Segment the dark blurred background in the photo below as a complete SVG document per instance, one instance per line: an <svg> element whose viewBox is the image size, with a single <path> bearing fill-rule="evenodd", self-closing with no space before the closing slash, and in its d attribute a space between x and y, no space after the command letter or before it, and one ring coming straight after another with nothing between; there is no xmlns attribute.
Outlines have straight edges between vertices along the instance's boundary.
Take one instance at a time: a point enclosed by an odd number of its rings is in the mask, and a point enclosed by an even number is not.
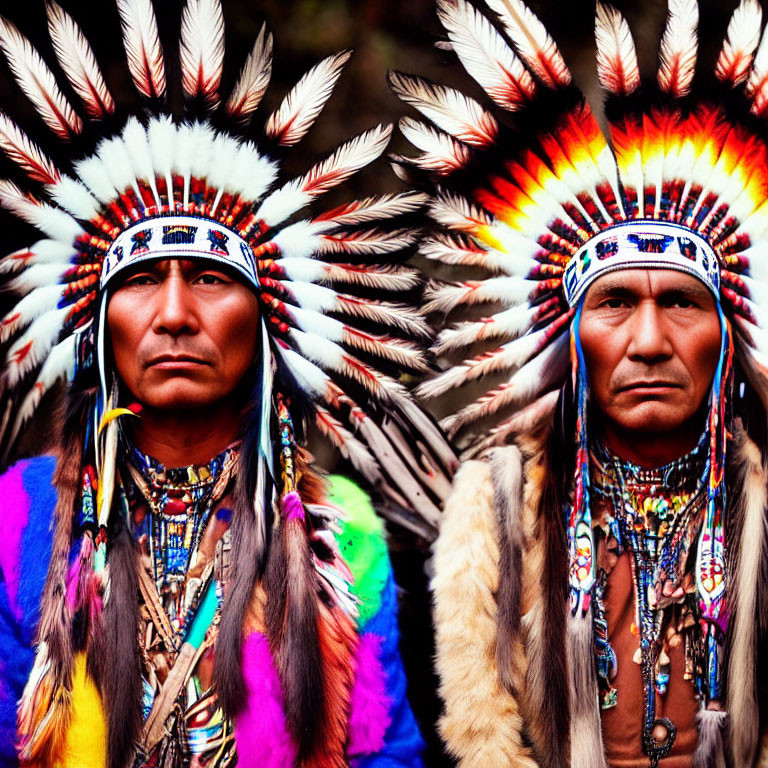
<svg viewBox="0 0 768 768"><path fill-rule="evenodd" d="M297 175L348 138L380 122L394 122L410 111L388 91L385 76L389 68L424 75L438 82L458 87L484 103L489 103L451 54L433 47L442 36L432 0L224 0L227 51L223 93L231 87L264 21L274 33L274 68L270 87L258 114L264 119L305 71L322 58L338 50L350 48L355 52L333 95L313 129L286 160L287 170ZM427 577L429 548L401 530L390 530L394 566L401 589L402 650L409 677L409 695L428 743L427 766L447 766L453 764L442 752L434 724L439 712L431 661L433 650ZM555 37L578 83L595 106L600 100L594 67L593 0L537 1L529 3ZM124 64L117 10L111 0L60 0L60 4L76 18L91 42L117 104L130 110L139 106ZM622 0L614 4L624 13L635 36L642 73L652 76L667 6L662 0ZM0 64L0 106L55 158L67 154L45 130L15 84L3 60ZM736 0L701 1L699 70L711 71ZM57 71L47 32L43 0L0 1L0 11L33 41L49 64ZM334 195L339 202L358 196L402 189L385 158L366 168ZM179 0L155 0L170 82L178 84L175 48L183 3ZM0 211L3 254L37 239L33 231ZM52 398L48 398L24 450L30 452L44 445L50 426ZM407 154L407 143L397 132L390 149ZM0 158L0 177L13 173L10 164ZM10 307L10 297L0 295L0 310Z"/></svg>

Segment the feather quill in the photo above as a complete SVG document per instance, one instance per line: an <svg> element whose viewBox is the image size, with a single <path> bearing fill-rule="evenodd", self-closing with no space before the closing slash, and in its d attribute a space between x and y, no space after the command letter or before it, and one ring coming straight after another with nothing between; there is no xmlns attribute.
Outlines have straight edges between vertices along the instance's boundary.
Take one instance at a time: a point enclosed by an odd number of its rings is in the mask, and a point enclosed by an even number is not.
<svg viewBox="0 0 768 768"><path fill-rule="evenodd" d="M262 25L253 48L246 61L239 78L226 104L225 109L228 114L235 119L247 120L257 108L268 86L271 77L272 65L273 39L272 34L266 30L266 25Z"/></svg>
<svg viewBox="0 0 768 768"><path fill-rule="evenodd" d="M399 125L401 132L415 147L424 153L420 156L409 160L418 167L442 175L447 175L458 169L466 166L471 156L469 148L463 143L456 140L448 134L438 130L427 124L405 117L400 120Z"/></svg>
<svg viewBox="0 0 768 768"><path fill-rule="evenodd" d="M47 184L55 184L59 181L60 175L58 170L49 158L8 117L5 113L0 111L0 146L10 159L26 172L31 179Z"/></svg>
<svg viewBox="0 0 768 768"><path fill-rule="evenodd" d="M746 90L752 101L752 111L759 116L764 117L768 104L768 33L764 33L755 55Z"/></svg>
<svg viewBox="0 0 768 768"><path fill-rule="evenodd" d="M86 110L92 118L102 118L115 112L115 104L112 96L107 87L90 45L78 25L54 0L47 0L47 12L50 35L57 58L73 89L83 101Z"/></svg>
<svg viewBox="0 0 768 768"><path fill-rule="evenodd" d="M224 54L224 21L220 0L187 0L182 16L180 53L182 74L182 84L185 95L190 98L202 97L208 108L214 108L219 102L219 87L222 73Z"/></svg>
<svg viewBox="0 0 768 768"><path fill-rule="evenodd" d="M495 390L488 393L456 413L449 416L441 421L441 425L449 437L453 437L460 429L468 424L496 413L501 409L514 405L517 409L528 405L539 397L541 393L550 389L565 376L568 365L568 352L569 334L563 334L542 353L520 369L504 384Z"/></svg>
<svg viewBox="0 0 768 768"><path fill-rule="evenodd" d="M533 96L536 86L529 72L485 16L465 0L438 0L438 15L449 36L453 48L467 71L499 106L510 111L516 110Z"/></svg>
<svg viewBox="0 0 768 768"><path fill-rule="evenodd" d="M528 7L520 0L486 0L486 4L499 15L502 24L515 45L520 56L545 85L553 89L571 84L571 75L556 44L542 23Z"/></svg>
<svg viewBox="0 0 768 768"><path fill-rule="evenodd" d="M165 95L166 87L165 64L154 11L151 0L116 0L121 19L124 45L126 52L128 66L135 86L142 95L148 98L157 98Z"/></svg>
<svg viewBox="0 0 768 768"><path fill-rule="evenodd" d="M84 125L60 90L53 74L36 50L14 25L0 16L0 46L8 61L11 71L25 94L30 100L46 124L59 138L67 140L80 133Z"/></svg>
<svg viewBox="0 0 768 768"><path fill-rule="evenodd" d="M354 173L380 156L388 144L392 131L392 125L380 125L363 133L339 147L331 156L312 167L307 174L300 179L298 186L302 192L314 196L320 195L349 178Z"/></svg>
<svg viewBox="0 0 768 768"><path fill-rule="evenodd" d="M460 140L474 146L486 146L494 141L498 132L498 125L495 119L475 101L454 89L435 84L422 78L414 77L392 70L387 76L391 89L401 100L415 108L440 128Z"/></svg>
<svg viewBox="0 0 768 768"><path fill-rule="evenodd" d="M326 409L322 406L316 404L316 423L321 433L329 439L334 446L338 449L342 456L350 461L357 471L361 472L368 481L375 484L381 479L381 473L377 462L363 443L359 440L348 430Z"/></svg>
<svg viewBox="0 0 768 768"><path fill-rule="evenodd" d="M660 89L674 97L683 97L689 93L695 70L698 43L697 32L699 14L697 0L669 0L669 14L661 42L659 68L657 76Z"/></svg>
<svg viewBox="0 0 768 768"><path fill-rule="evenodd" d="M597 48L597 66L600 82L607 90L619 96L626 96L634 92L640 84L640 75L634 42L628 24L619 11L608 5L598 1L597 6L595 32Z"/></svg>
<svg viewBox="0 0 768 768"><path fill-rule="evenodd" d="M34 414L42 398L56 382L63 378L68 380L73 375L76 355L76 334L71 334L53 348L47 356L35 382L18 408L15 420L7 441L8 445L13 445L20 431Z"/></svg>
<svg viewBox="0 0 768 768"><path fill-rule="evenodd" d="M298 142L312 126L331 94L335 85L351 55L350 51L342 51L321 61L305 74L286 96L278 109L270 116L265 128L266 136L283 146L289 146Z"/></svg>
<svg viewBox="0 0 768 768"><path fill-rule="evenodd" d="M737 86L746 80L757 48L760 41L760 32L762 24L762 11L758 0L743 0L734 12L730 21L724 43L715 68L715 74L720 80L733 86Z"/></svg>
<svg viewBox="0 0 768 768"><path fill-rule="evenodd" d="M352 225L392 218L417 211L429 200L428 196L422 193L414 192L405 192L365 198L322 213L316 217L315 221L327 221L339 226Z"/></svg>

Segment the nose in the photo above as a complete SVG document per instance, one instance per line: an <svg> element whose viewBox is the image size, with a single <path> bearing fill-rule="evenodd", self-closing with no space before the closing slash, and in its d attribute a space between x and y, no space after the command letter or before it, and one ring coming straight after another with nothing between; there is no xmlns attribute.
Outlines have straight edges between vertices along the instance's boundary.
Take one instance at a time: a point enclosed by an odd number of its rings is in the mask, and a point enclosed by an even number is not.
<svg viewBox="0 0 768 768"><path fill-rule="evenodd" d="M183 274L176 270L172 270L162 281L154 294L155 310L152 328L155 333L162 334L168 334L175 337L183 335L191 335L197 333L199 329L199 324L193 292Z"/></svg>
<svg viewBox="0 0 768 768"><path fill-rule="evenodd" d="M633 315L630 330L631 336L627 351L627 355L630 359L647 363L663 361L671 358L673 354L673 348L662 308L653 300L639 302Z"/></svg>

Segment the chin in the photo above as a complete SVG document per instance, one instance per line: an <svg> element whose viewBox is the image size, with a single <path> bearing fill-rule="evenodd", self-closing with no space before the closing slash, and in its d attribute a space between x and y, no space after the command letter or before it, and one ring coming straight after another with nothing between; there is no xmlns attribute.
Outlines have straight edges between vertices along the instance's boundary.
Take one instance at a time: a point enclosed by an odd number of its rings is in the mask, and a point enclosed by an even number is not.
<svg viewBox="0 0 768 768"><path fill-rule="evenodd" d="M648 433L669 433L674 432L689 424L695 413L691 413L690 408L684 406L652 402L639 405L629 410L613 415L612 421L620 428L631 432ZM701 425L702 431L705 425L703 421Z"/></svg>
<svg viewBox="0 0 768 768"><path fill-rule="evenodd" d="M154 388L143 397L136 398L145 406L157 410L189 410L202 409L211 406L221 400L224 396L220 391L213 392L207 388L196 386L188 382L179 382L167 387Z"/></svg>

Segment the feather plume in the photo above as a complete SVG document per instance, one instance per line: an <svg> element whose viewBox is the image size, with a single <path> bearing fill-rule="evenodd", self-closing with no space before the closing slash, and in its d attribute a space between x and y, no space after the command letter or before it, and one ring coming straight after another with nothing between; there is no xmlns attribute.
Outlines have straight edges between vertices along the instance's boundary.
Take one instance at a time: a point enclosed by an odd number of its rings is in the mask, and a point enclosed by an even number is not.
<svg viewBox="0 0 768 768"><path fill-rule="evenodd" d="M0 322L0 342L4 343L22 328L40 316L56 308L62 296L63 287L57 283L37 288L24 296Z"/></svg>
<svg viewBox="0 0 768 768"><path fill-rule="evenodd" d="M494 339L511 339L527 331L537 316L538 308L521 305L507 308L493 315L474 322L464 322L440 332L437 342L433 348L434 355L440 356L470 347L479 342Z"/></svg>
<svg viewBox="0 0 768 768"><path fill-rule="evenodd" d="M214 108L219 102L218 91L222 73L224 54L224 21L220 0L187 0L182 16L180 53L182 73L182 83L185 95L190 98L202 97L208 108Z"/></svg>
<svg viewBox="0 0 768 768"><path fill-rule="evenodd" d="M13 24L0 17L0 46L8 61L11 71L25 94L30 100L48 127L60 138L66 140L80 133L82 129L82 122L60 90L53 74L39 54Z"/></svg>
<svg viewBox="0 0 768 768"><path fill-rule="evenodd" d="M361 442L348 430L326 409L322 406L316 404L316 423L321 433L328 438L339 451L344 458L349 460L355 468L370 482L376 484L381 480L381 473L377 462L365 445Z"/></svg>
<svg viewBox="0 0 768 768"><path fill-rule="evenodd" d="M34 217L38 208L40 203L31 196L25 193L15 184L9 180L2 179L0 182L0 204L16 216L30 223L34 223Z"/></svg>
<svg viewBox="0 0 768 768"><path fill-rule="evenodd" d="M388 81L392 90L399 98L419 111L436 125L459 140L474 146L486 146L494 141L498 132L497 121L475 101L454 89L435 84L422 78L418 78L391 70L388 75Z"/></svg>
<svg viewBox="0 0 768 768"><path fill-rule="evenodd" d="M523 366L552 341L553 327L547 327L533 333L527 334L493 351L482 354L449 369L443 373L423 383L418 390L419 396L428 399L432 399L472 381L493 373L508 370L516 370Z"/></svg>
<svg viewBox="0 0 768 768"><path fill-rule="evenodd" d="M715 68L715 74L722 81L734 86L741 84L747 78L754 55L760 41L760 32L762 24L762 10L758 0L742 0L735 10L730 21L724 43Z"/></svg>
<svg viewBox="0 0 768 768"><path fill-rule="evenodd" d="M465 0L438 0L438 15L449 36L453 48L467 71L496 103L504 109L514 111L531 98L535 91L535 83L525 67L485 16Z"/></svg>
<svg viewBox="0 0 768 768"><path fill-rule="evenodd" d="M695 70L698 43L697 30L699 14L697 0L669 0L669 13L665 30L661 41L658 83L661 90L675 97L683 97L689 93Z"/></svg>
<svg viewBox="0 0 768 768"><path fill-rule="evenodd" d="M597 64L598 74L601 84L609 91L620 96L627 96L636 90L641 82L634 42L628 25L622 14L611 6L598 1L597 6L595 32L597 48Z"/></svg>
<svg viewBox="0 0 768 768"><path fill-rule="evenodd" d="M165 64L154 11L151 0L116 0L121 19L124 45L126 52L128 66L135 86L140 94L148 98L157 98L165 95L166 87Z"/></svg>
<svg viewBox="0 0 768 768"><path fill-rule="evenodd" d="M532 428L550 417L556 406L559 396L559 390L556 389L543 395L527 406L519 410L512 416L490 430L486 436L475 443L462 455L465 460L479 456L492 446L504 445L508 444L510 435L528 433Z"/></svg>
<svg viewBox="0 0 768 768"><path fill-rule="evenodd" d="M520 408L528 405L543 392L550 389L562 380L568 366L568 356L567 351L569 338L568 334L563 334L541 354L516 372L508 381L495 390L486 394L470 405L444 419L441 425L449 437L453 437L460 429L470 423L491 415L508 406Z"/></svg>
<svg viewBox="0 0 768 768"><path fill-rule="evenodd" d="M73 252L71 244L63 243L52 240L41 240L26 248L20 249L0 259L0 274L14 274L27 267L37 264L55 263L60 265L62 270L68 268Z"/></svg>
<svg viewBox="0 0 768 768"><path fill-rule="evenodd" d="M293 328L289 335L302 354L323 368L340 374L355 381L362 386L372 395L388 402L393 398L402 397L405 393L402 385L346 352L341 346L315 333L309 333Z"/></svg>
<svg viewBox="0 0 768 768"><path fill-rule="evenodd" d="M8 209L18 217L34 226L50 238L66 243L73 243L76 238L83 234L83 230L75 219L64 211L47 204L40 203L30 196L26 195L14 184L6 180L0 180L0 205Z"/></svg>
<svg viewBox="0 0 768 768"><path fill-rule="evenodd" d="M56 184L60 177L59 171L48 157L4 113L0 110L0 146L10 159L26 172L31 179L47 184Z"/></svg>
<svg viewBox="0 0 768 768"><path fill-rule="evenodd" d="M330 96L337 81L352 53L348 51L343 51L322 60L305 74L286 96L280 106L270 117L265 128L266 135L280 145L289 146L298 142L312 126Z"/></svg>
<svg viewBox="0 0 768 768"><path fill-rule="evenodd" d="M752 111L759 116L764 117L768 104L768 33L764 33L756 52L746 88L747 92L753 103Z"/></svg>
<svg viewBox="0 0 768 768"><path fill-rule="evenodd" d="M438 197L434 198L430 206L430 213L437 223L447 228L474 234L479 227L489 225L492 220L488 214L462 197L444 191Z"/></svg>
<svg viewBox="0 0 768 768"><path fill-rule="evenodd" d="M326 234L322 236L318 249L319 253L344 253L356 256L392 253L406 248L413 244L416 238L416 233L412 230L406 229L384 232L374 229L349 233Z"/></svg>
<svg viewBox="0 0 768 768"><path fill-rule="evenodd" d="M413 270L390 266L381 266L371 267L364 265L326 263L313 258L295 258L289 257L280 259L277 266L289 279L303 282L358 285L363 287L391 291L408 290L418 285L420 281L419 273Z"/></svg>
<svg viewBox="0 0 768 768"><path fill-rule="evenodd" d="M312 167L308 173L299 180L299 187L302 192L314 196L321 194L344 181L358 170L364 167L380 156L388 144L392 131L392 125L380 125L363 133L342 145L329 157Z"/></svg>
<svg viewBox="0 0 768 768"><path fill-rule="evenodd" d="M301 330L309 333L318 334L331 341L342 343L362 350L376 357L396 363L400 366L420 371L426 370L422 348L407 341L389 336L381 336L364 332L325 315L295 307L286 307L286 312Z"/></svg>
<svg viewBox="0 0 768 768"><path fill-rule="evenodd" d="M338 294L336 311L352 316L359 317L394 328L399 329L405 333L423 338L427 338L431 335L428 326L415 308L409 305L390 302L383 302L359 299L355 297Z"/></svg>
<svg viewBox="0 0 768 768"><path fill-rule="evenodd" d="M406 192L365 198L322 213L316 217L316 221L327 221L338 226L349 226L382 219L388 219L414 212L420 209L430 199L427 195L417 192Z"/></svg>
<svg viewBox="0 0 768 768"><path fill-rule="evenodd" d="M556 44L541 22L521 0L486 0L487 5L498 14L503 26L515 45L520 56L540 80L547 86L554 89L571 83L571 75Z"/></svg>
<svg viewBox="0 0 768 768"><path fill-rule="evenodd" d="M90 45L77 24L54 0L47 0L47 12L50 35L57 58L73 89L82 100L89 115L94 118L102 118L115 111L115 104L113 98L106 85Z"/></svg>
<svg viewBox="0 0 768 768"><path fill-rule="evenodd" d="M100 210L99 204L84 184L68 176L64 175L55 186L51 187L49 191L53 201L77 218L87 221L97 216Z"/></svg>
<svg viewBox="0 0 768 768"><path fill-rule="evenodd" d="M521 280L517 278L503 277L496 277L480 281L470 281L446 284L430 290L427 295L428 301L423 308L424 313L438 312L447 313L460 306L499 301L511 306L519 305L528 300L537 287L537 282L532 280Z"/></svg>
<svg viewBox="0 0 768 768"><path fill-rule="evenodd" d="M472 242L460 242L451 236L441 233L437 233L422 243L419 249L419 253L426 258L432 260L455 266L467 266L489 268L487 262L487 252Z"/></svg>
<svg viewBox="0 0 768 768"><path fill-rule="evenodd" d="M18 408L15 420L6 444L13 445L17 437L25 425L34 414L43 396L62 378L70 379L74 372L76 352L76 336L72 334L53 347L47 356L34 384Z"/></svg>
<svg viewBox="0 0 768 768"><path fill-rule="evenodd" d="M272 65L273 39L272 34L266 30L266 25L262 25L253 48L246 61L239 78L225 106L227 114L236 119L247 120L257 108L268 86L271 77Z"/></svg>
<svg viewBox="0 0 768 768"><path fill-rule="evenodd" d="M420 156L411 160L417 167L443 175L447 175L467 165L471 155L468 147L455 139L448 134L438 130L427 124L405 117L400 120L399 125L401 132L415 147L424 153Z"/></svg>
<svg viewBox="0 0 768 768"><path fill-rule="evenodd" d="M63 308L50 311L42 315L33 322L26 331L11 347L8 352L6 361L8 382L11 388L15 387L26 374L41 363L57 341L69 308Z"/></svg>

